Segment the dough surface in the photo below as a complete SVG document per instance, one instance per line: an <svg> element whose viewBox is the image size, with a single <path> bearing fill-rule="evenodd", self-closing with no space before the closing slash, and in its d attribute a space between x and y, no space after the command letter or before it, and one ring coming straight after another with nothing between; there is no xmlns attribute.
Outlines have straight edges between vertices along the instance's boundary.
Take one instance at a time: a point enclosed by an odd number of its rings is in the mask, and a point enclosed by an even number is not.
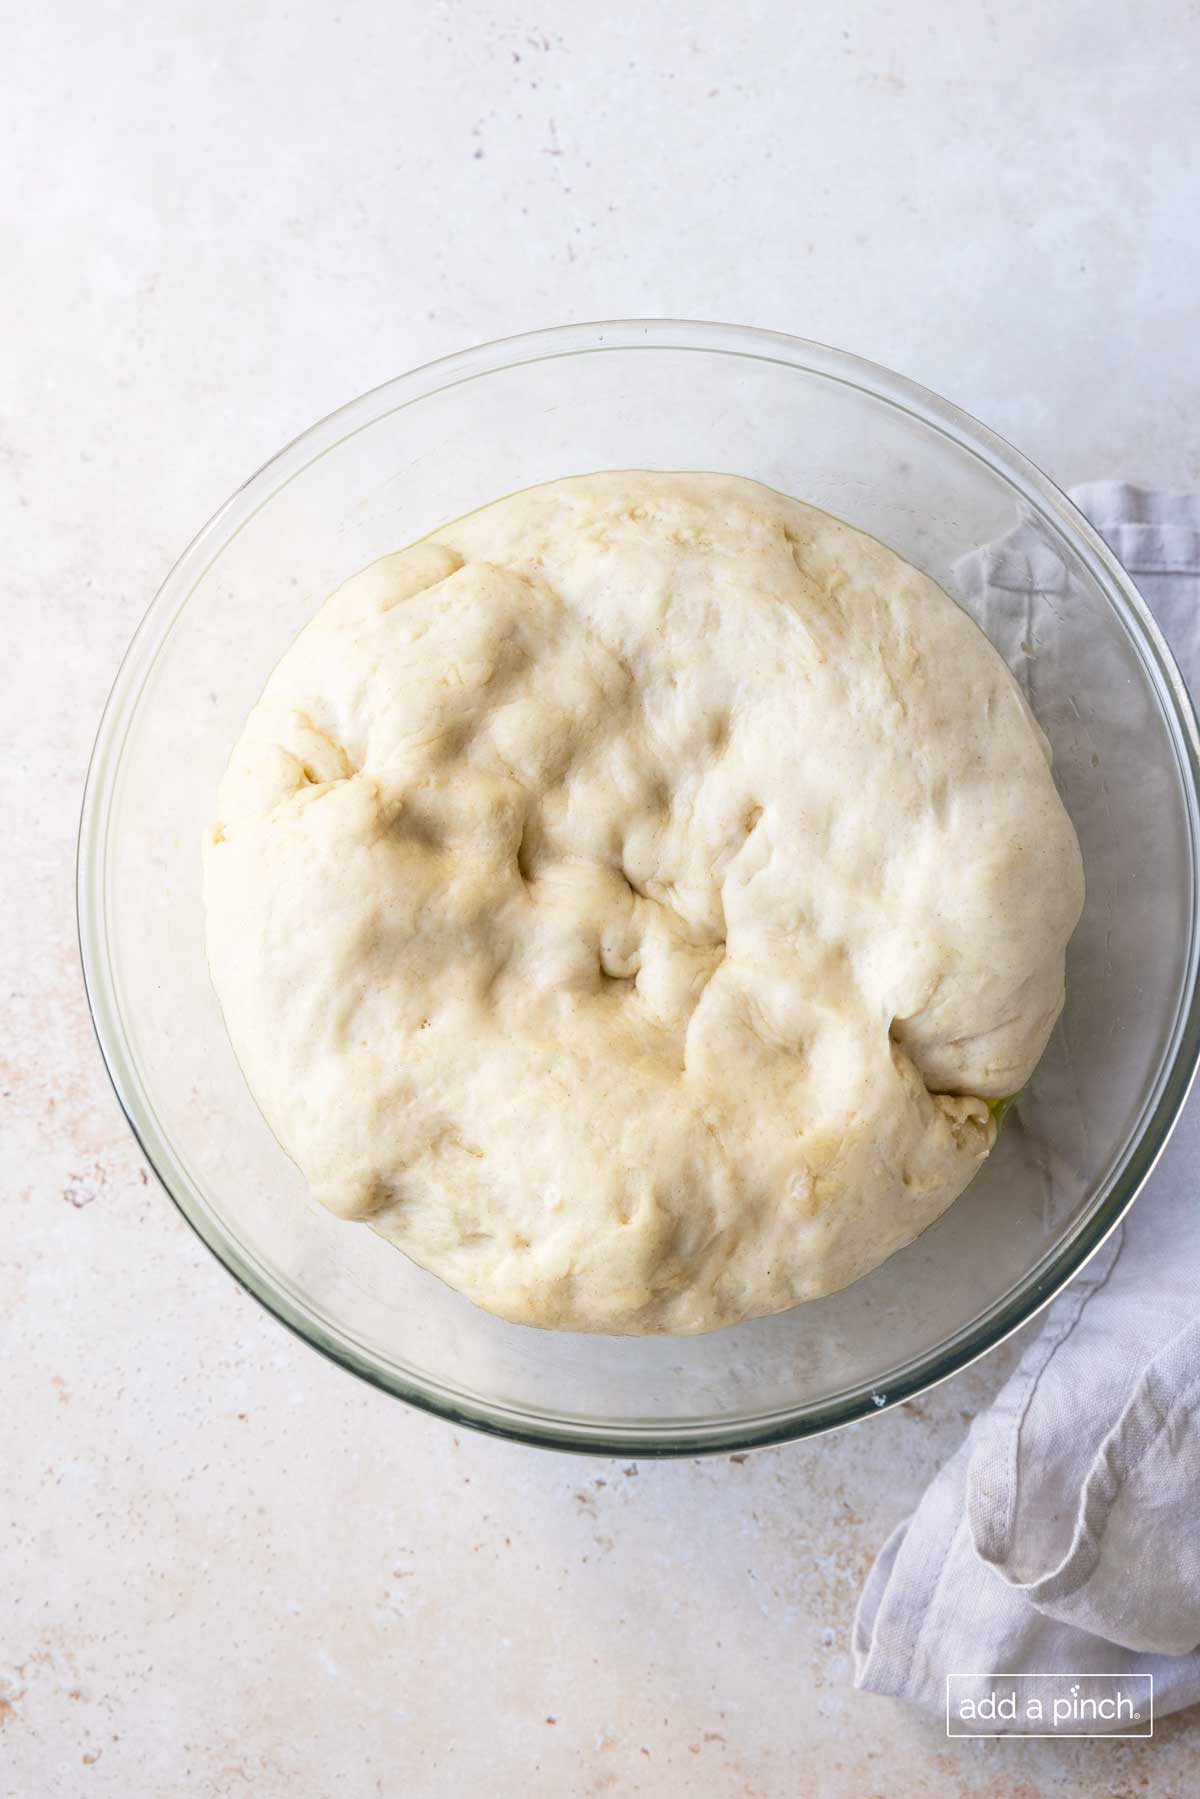
<svg viewBox="0 0 1200 1799"><path fill-rule="evenodd" d="M1039 1058L1063 1002L1064 948L1083 905L1079 845L1051 778L1047 746L1012 676L976 626L934 583L878 543L827 515L740 477L612 472L562 481L505 499L368 568L333 595L277 665L233 755L204 846L209 962L235 1050L266 1120L325 1205L370 1225L484 1308L525 1324L616 1333L696 1333L781 1309L848 1284L915 1237L959 1195L993 1144L989 1100L1018 1090Z"/></svg>

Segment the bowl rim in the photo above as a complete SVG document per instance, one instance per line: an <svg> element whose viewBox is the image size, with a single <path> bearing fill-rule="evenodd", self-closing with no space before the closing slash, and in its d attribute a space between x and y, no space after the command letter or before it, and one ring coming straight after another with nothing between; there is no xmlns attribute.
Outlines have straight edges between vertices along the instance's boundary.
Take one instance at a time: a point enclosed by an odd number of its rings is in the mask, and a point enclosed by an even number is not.
<svg viewBox="0 0 1200 1799"><path fill-rule="evenodd" d="M86 775L77 843L77 928L84 985L100 1052L121 1110L160 1184L213 1255L266 1309L309 1345L381 1390L464 1427L542 1447L643 1459L745 1450L819 1434L892 1408L976 1362L1041 1311L1099 1250L1131 1206L1164 1149L1200 1064L1200 944L1196 900L1200 863L1200 731L1186 685L1157 624L1129 577L1091 524L1049 477L986 425L922 385L850 352L770 329L695 320L623 319L554 326L486 342L423 364L360 395L302 431L241 484L195 536L165 578L133 635L104 706ZM386 415L480 376L559 357L640 349L716 353L776 362L859 390L910 414L998 472L1032 508L1052 522L1121 614L1153 682L1172 733L1187 801L1191 854L1191 930L1170 1046L1122 1162L1069 1237L979 1321L894 1371L884 1390L853 1386L813 1404L724 1420L596 1421L505 1405L385 1366L347 1332L330 1330L233 1238L197 1195L159 1130L129 1049L108 951L107 824L127 730L159 653L199 581L235 534L304 468Z"/></svg>

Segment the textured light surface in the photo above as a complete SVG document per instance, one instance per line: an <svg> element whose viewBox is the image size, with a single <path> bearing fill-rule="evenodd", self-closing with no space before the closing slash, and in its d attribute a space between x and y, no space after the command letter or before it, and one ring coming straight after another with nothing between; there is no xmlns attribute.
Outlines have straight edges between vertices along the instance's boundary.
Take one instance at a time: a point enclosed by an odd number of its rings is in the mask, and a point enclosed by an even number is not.
<svg viewBox="0 0 1200 1799"><path fill-rule="evenodd" d="M1197 24L1185 0L1101 9L868 4L608 11L587 7L84 5L75 1L8 20L2 108L3 398L7 760L0 1308L7 1374L0 1451L6 1563L0 1633L0 1793L42 1799L515 1792L908 1799L1185 1799L1194 1789L1200 1718L1167 1719L1149 1744L948 1742L940 1725L849 1690L848 1624L867 1563L1009 1365L1004 1351L908 1407L824 1441L703 1464L593 1464L462 1435L357 1384L293 1339L240 1294L145 1175L100 1068L79 986L70 881L83 768L117 660L159 581L195 528L262 459L328 407L411 364L478 339L569 318L681 311L791 329L862 351L943 391L1009 435L1064 484L1109 472L1182 485L1198 479L1194 109L1180 99Z"/></svg>

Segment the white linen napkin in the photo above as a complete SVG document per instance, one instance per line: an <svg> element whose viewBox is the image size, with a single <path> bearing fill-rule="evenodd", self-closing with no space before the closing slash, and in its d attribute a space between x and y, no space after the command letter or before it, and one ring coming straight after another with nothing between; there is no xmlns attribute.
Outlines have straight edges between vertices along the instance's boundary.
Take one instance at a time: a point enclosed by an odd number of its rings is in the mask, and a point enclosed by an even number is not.
<svg viewBox="0 0 1200 1799"><path fill-rule="evenodd" d="M947 1673L1152 1673L1158 1715L1200 1700L1200 1102L1194 1092L1162 1159L1124 1224L1053 1304L1015 1372L906 1521L889 1537L867 1579L853 1628L855 1685L944 1712ZM1152 608L1194 692L1200 685L1200 494L1155 492L1120 483L1096 483L1071 495L1111 546ZM1050 590L1056 570L1022 549L1019 535L980 554L979 579L1026 586L1031 607Z"/></svg>

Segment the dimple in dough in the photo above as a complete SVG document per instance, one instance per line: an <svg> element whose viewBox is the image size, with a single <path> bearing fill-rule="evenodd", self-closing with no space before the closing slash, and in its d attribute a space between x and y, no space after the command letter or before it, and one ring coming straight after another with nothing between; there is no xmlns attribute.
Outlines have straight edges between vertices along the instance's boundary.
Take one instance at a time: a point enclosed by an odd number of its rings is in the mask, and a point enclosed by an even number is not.
<svg viewBox="0 0 1200 1799"><path fill-rule="evenodd" d="M233 755L204 847L209 961L235 1050L264 1115L325 1206L372 1227L482 1307L523 1324L612 1333L704 1332L834 1291L873 1268L935 1220L969 1182L995 1139L989 1101L1027 1080L1063 1004L1064 948L1083 906L1079 846L1050 774L1048 747L1011 674L972 621L930 580L875 541L822 512L739 477L618 472L564 480L507 498L364 570L332 596L279 663Z"/></svg>

